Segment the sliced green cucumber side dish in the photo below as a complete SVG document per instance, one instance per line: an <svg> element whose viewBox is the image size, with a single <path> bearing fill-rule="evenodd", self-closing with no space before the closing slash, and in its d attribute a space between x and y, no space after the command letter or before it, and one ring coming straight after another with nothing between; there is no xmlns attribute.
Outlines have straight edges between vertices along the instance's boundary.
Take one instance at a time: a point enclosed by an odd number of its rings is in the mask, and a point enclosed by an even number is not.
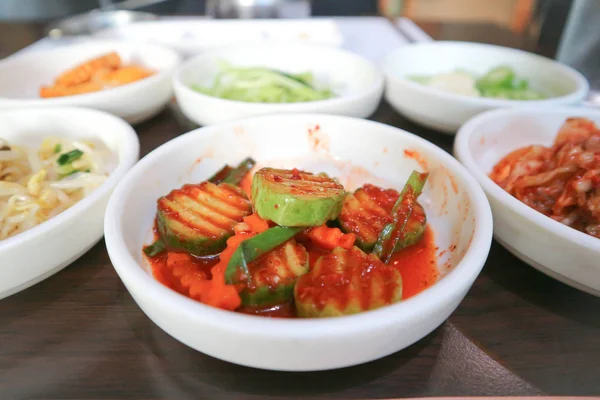
<svg viewBox="0 0 600 400"><path fill-rule="evenodd" d="M343 186L333 179L323 174L314 174L297 170L287 170L267 168L263 168L254 175L252 182L252 197L255 210L261 218L270 220L281 226L296 227L304 227L319 226L337 218L341 210L346 192Z"/></svg>
<svg viewBox="0 0 600 400"><path fill-rule="evenodd" d="M185 185L160 198L157 205L155 242L144 249L154 274L161 282L182 294L208 305L226 310L279 318L313 318L336 317L370 311L402 300L406 290L411 296L424 288L414 290L421 283L413 277L429 276L433 284L437 276L433 234L427 226L426 210L416 200L426 188L427 174L414 171L401 191L366 184L349 193L335 178L296 169L260 168L251 176L257 162L248 157L234 166L226 165L204 182ZM403 279L403 268L418 270ZM402 264L403 256L411 260L409 265Z"/></svg>
<svg viewBox="0 0 600 400"><path fill-rule="evenodd" d="M473 97L482 97L515 100L541 100L549 97L540 90L536 90L530 87L529 79L519 77L512 67L504 65L500 65L492 68L478 78L477 74L460 69L449 72L444 72L430 76L409 76L408 79L414 82L440 90Z"/></svg>
<svg viewBox="0 0 600 400"><path fill-rule="evenodd" d="M244 287L240 294L243 306L270 306L288 302L293 298L294 286L298 277L307 273L309 269L309 259L307 250L304 246L291 239L278 247L264 254L248 265L249 277L239 276L233 281L237 283L243 283Z"/></svg>
<svg viewBox="0 0 600 400"><path fill-rule="evenodd" d="M157 210L157 225L161 238L168 248L186 251L195 256L215 255L224 249L228 238L233 235L235 225L252 212L251 203L237 186L222 183L217 185L209 182L203 182L198 185L187 185L173 191L159 200Z"/></svg>
<svg viewBox="0 0 600 400"><path fill-rule="evenodd" d="M365 253L355 246L348 250L337 247L332 253L321 256L314 265L311 272L299 279L295 289L295 301L299 317L330 317L353 314L377 308L399 301L402 295L402 278L398 270L392 266L387 265L374 255Z"/></svg>
<svg viewBox="0 0 600 400"><path fill-rule="evenodd" d="M333 93L329 88L319 87L311 72L306 72L294 74L284 72L269 68L255 66L247 67L237 67L223 62L221 70L214 79L211 85L205 86L195 84L190 87L196 91L211 96L229 100L257 103L293 103L325 100L333 97Z"/></svg>

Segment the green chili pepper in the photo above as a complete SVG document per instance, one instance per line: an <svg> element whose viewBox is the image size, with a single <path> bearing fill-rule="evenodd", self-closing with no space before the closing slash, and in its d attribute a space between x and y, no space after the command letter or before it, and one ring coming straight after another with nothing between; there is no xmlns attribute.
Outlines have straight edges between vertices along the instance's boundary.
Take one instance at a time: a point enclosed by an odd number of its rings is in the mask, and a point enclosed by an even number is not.
<svg viewBox="0 0 600 400"><path fill-rule="evenodd" d="M159 239L149 246L145 247L143 251L149 257L154 257L165 250L165 246L164 242L160 239Z"/></svg>
<svg viewBox="0 0 600 400"><path fill-rule="evenodd" d="M227 266L225 273L225 282L229 284L234 283L234 274L241 269L246 279L250 278L248 264L262 255L287 241L303 230L305 228L290 228L277 226L269 229L241 243L232 256Z"/></svg>
<svg viewBox="0 0 600 400"><path fill-rule="evenodd" d="M218 184L222 182L230 173L233 169L233 168L228 165L226 165L218 171L212 176L207 181L215 184Z"/></svg>
<svg viewBox="0 0 600 400"><path fill-rule="evenodd" d="M227 183L235 185L239 185L248 172L255 166L256 162L251 158L247 158L241 162L235 169L233 169L223 181L223 183Z"/></svg>
<svg viewBox="0 0 600 400"><path fill-rule="evenodd" d="M225 166L211 177L208 181L215 184L222 183L228 183L234 185L239 185L244 177L255 165L256 161L249 157L249 158L244 159L235 169L227 165Z"/></svg>
<svg viewBox="0 0 600 400"><path fill-rule="evenodd" d="M61 166L72 163L82 157L83 153L84 154L81 150L76 149L69 152L63 154L58 157L57 163Z"/></svg>
<svg viewBox="0 0 600 400"><path fill-rule="evenodd" d="M393 253L403 247L401 244L401 239L407 236L405 229L409 221L416 203L416 199L421 194L429 173L419 173L413 170L392 210L393 222L386 225L380 234L373 250L373 254L377 256L385 263L389 262Z"/></svg>

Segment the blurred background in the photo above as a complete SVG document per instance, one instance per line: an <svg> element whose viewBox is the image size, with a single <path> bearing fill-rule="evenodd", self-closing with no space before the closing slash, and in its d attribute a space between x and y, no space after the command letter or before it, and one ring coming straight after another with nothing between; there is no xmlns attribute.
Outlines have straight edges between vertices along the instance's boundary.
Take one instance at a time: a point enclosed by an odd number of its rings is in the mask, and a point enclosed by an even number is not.
<svg viewBox="0 0 600 400"><path fill-rule="evenodd" d="M0 57L32 43L47 31L48 24L75 15L98 9L106 10L123 9L147 12L157 15L207 15L211 17L247 18L260 17L285 17L382 15L390 18L407 17L417 22L421 28L437 39L453 40L484 41L492 32L497 44L533 50L544 55L555 58L584 72L592 82L600 78L596 75L597 64L591 55L597 50L600 44L600 29L595 28L600 17L600 0L260 0L0 0Z"/></svg>

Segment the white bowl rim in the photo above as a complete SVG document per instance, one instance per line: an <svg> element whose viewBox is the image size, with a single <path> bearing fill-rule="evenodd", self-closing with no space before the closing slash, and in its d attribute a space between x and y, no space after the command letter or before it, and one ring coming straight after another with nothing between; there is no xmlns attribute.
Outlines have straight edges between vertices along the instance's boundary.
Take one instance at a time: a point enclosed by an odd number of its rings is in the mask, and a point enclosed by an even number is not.
<svg viewBox="0 0 600 400"><path fill-rule="evenodd" d="M197 318L201 316L204 324L223 327L238 326L248 334L293 338L330 337L376 329L389 325L400 319L415 321L429 318L421 311L433 308L439 303L449 302L456 290L468 289L464 283L474 280L483 267L491 246L493 227L490 205L482 189L464 167L448 153L428 141L404 130L381 123L357 118L313 113L309 114L284 114L260 116L198 128L169 141L155 149L138 162L115 189L108 204L105 220L105 240L113 265L123 282L134 281L155 292L155 297L160 297L162 305L185 318ZM118 228L121 217L120 206L127 197L127 186L146 168L156 162L159 157L176 149L180 143L190 141L216 130L231 129L241 124L273 119L303 121L308 119L326 122L349 121L368 127L382 128L400 135L405 135L439 157L450 170L465 181L465 190L469 195L475 215L475 227L469 247L461 260L444 277L429 288L406 300L374 310L349 316L315 319L280 319L249 315L223 310L206 305L180 294L160 283L128 254L122 233Z"/></svg>
<svg viewBox="0 0 600 400"><path fill-rule="evenodd" d="M485 43L453 41L436 41L432 42L410 43L390 51L383 59L382 65L386 78L395 82L407 85L414 90L418 90L425 94L438 96L449 101L459 101L469 105L491 107L496 108L516 106L521 107L527 107L554 106L562 104L576 103L584 99L589 90L589 83L586 77L573 68L550 58L523 50ZM552 63L558 68L563 76L567 76L576 82L577 89L565 95L551 97L539 100L514 100L479 97L474 97L448 92L417 83L395 73L389 65L391 58L405 50L417 47L444 47L447 46L456 46L480 48L488 48L523 55Z"/></svg>
<svg viewBox="0 0 600 400"><path fill-rule="evenodd" d="M588 115L595 114L600 121L600 110L584 109L579 109L571 107L559 107L548 109L500 109L483 112L470 120L460 128L455 138L454 152L457 157L476 179L488 195L492 196L515 213L530 221L540 228L557 234L563 238L586 248L600 253L600 240L589 235L567 226L546 216L521 202L503 189L484 173L477 163L469 150L469 141L473 134L484 125L500 118L506 118L516 115L555 115L559 113L567 115L577 115L579 110Z"/></svg>
<svg viewBox="0 0 600 400"><path fill-rule="evenodd" d="M4 251L24 244L36 238L40 235L46 234L67 221L76 218L85 214L87 210L103 196L110 192L125 175L138 159L140 146L138 137L134 129L124 120L111 114L102 111L77 107L39 107L31 109L24 108L0 110L0 116L20 113L27 114L43 113L47 115L62 116L67 122L71 113L85 114L111 120L122 127L121 134L124 138L122 147L123 157L119 157L119 161L117 167L102 184L88 195L72 206L55 216L30 229L0 241L0 254ZM102 141L101 137L95 138Z"/></svg>
<svg viewBox="0 0 600 400"><path fill-rule="evenodd" d="M156 51L168 53L173 62L171 66L167 68L159 70L153 75L143 79L111 88L104 89L100 91L68 96L49 98L23 98L5 97L0 95L0 100L16 106L28 105L58 106L64 104L73 104L73 100L86 100L93 101L106 100L106 95L117 96L124 95L126 90L154 84L164 79L168 79L177 66L181 63L182 58L176 51L164 46L151 43L141 43L129 41L109 40L97 39L93 38L59 47L55 49L47 49L33 50L29 52L20 54L15 54L5 59L0 61L0 67L10 67L12 63L21 62L24 60L40 58L46 55L55 55L58 51L71 52L79 48L87 48L90 44L111 46L118 47L127 47L142 52L154 52Z"/></svg>
<svg viewBox="0 0 600 400"><path fill-rule="evenodd" d="M282 112L291 111L306 108L309 113L311 109L329 106L339 105L366 97L378 92L383 92L385 84L385 78L383 73L379 67L374 63L363 57L355 53L336 47L318 44L298 43L289 43L285 44L275 43L264 43L262 44L236 45L228 45L205 51L183 62L174 73L172 79L175 88L188 94L192 94L203 99L224 105L243 105L249 109L253 108L259 110L269 107L274 112ZM291 48L289 47L302 48L307 50L316 49L333 53L343 54L352 58L357 62L363 63L371 68L375 74L375 82L369 86L356 92L328 99L305 102L287 103L255 103L236 100L225 99L205 94L194 90L183 82L181 78L182 73L201 60L214 58L216 54L249 48L264 49Z"/></svg>

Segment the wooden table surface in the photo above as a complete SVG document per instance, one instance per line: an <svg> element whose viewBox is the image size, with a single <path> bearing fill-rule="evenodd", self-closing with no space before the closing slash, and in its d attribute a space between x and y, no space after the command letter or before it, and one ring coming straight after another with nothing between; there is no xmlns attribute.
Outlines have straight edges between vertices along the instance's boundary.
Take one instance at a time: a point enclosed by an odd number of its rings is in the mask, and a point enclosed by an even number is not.
<svg viewBox="0 0 600 400"><path fill-rule="evenodd" d="M530 268L494 242L484 270L460 306L442 326L409 348L380 360L363 365L334 371L309 373L270 372L233 365L196 352L173 339L151 322L133 301L111 266L102 240L80 259L56 275L18 294L0 301L0 399L212 399L303 398L336 399L474 395L600 395L600 300L556 281ZM153 119L135 127L140 136L142 155L191 128L173 109L168 109ZM453 138L411 124L383 102L371 119L414 132L450 152ZM507 40L507 33L491 26L487 29L475 28L469 38L468 27L459 29L461 38L496 43ZM29 36L11 39L3 34L8 26L0 24L0 54L18 49L6 46L17 46L42 31L19 26ZM439 26L423 26L438 39L451 38ZM12 24L7 31L17 32Z"/></svg>

